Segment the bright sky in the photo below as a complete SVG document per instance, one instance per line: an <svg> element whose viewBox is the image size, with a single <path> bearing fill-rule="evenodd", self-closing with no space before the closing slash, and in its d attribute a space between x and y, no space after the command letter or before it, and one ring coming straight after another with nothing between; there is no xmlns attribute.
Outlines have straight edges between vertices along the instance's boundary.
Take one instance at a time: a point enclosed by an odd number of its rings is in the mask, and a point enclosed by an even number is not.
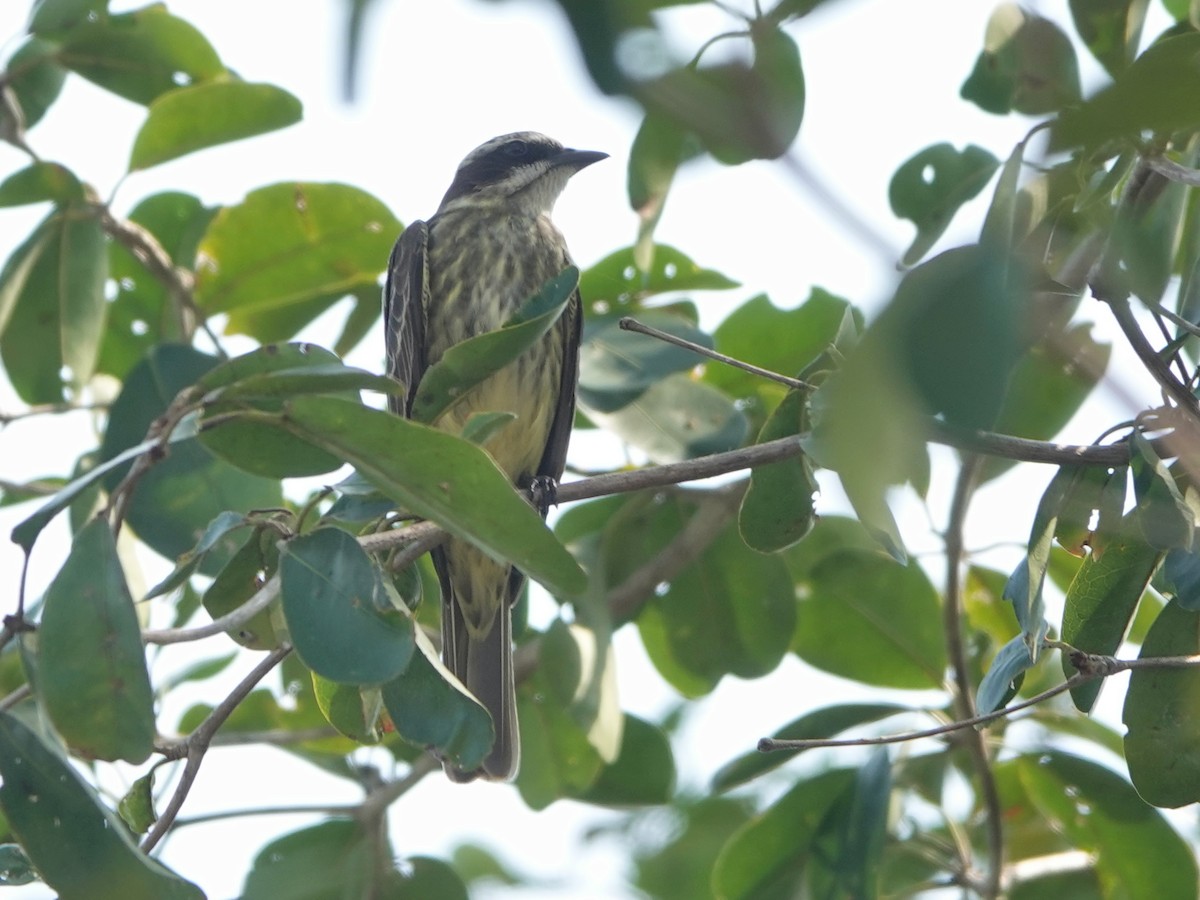
<svg viewBox="0 0 1200 900"><path fill-rule="evenodd" d="M625 195L626 154L640 119L632 103L598 95L580 65L565 23L551 2L380 3L367 28L357 101L348 107L340 98L344 4L330 0L304 3L176 0L168 8L196 25L242 78L275 82L303 99L306 119L286 131L183 158L118 183L143 110L72 76L63 97L28 137L41 156L73 167L123 214L144 196L169 187L190 190L209 203L234 203L255 187L282 180L346 181L378 195L406 222L432 214L462 155L495 133L541 129L571 146L608 151L613 157L576 177L559 204L555 217L582 267L634 239L636 222ZM955 0L843 0L793 26L808 79L807 111L795 153L806 169L892 245L889 259L845 228L780 166L760 162L731 170L702 161L681 174L658 231L658 238L745 284L727 296L696 296L706 326L714 326L731 306L765 290L779 306L794 307L817 285L873 310L886 298L895 275L891 265L911 240L912 226L894 219L886 204L887 181L899 163L932 142L978 143L1003 159L1030 122L986 115L958 98L958 86L972 68L992 3ZM391 834L398 855L444 854L459 841L476 841L494 849L517 870L546 879L544 890L526 889L519 897L624 897L621 848L602 840L583 848L583 830L612 816L565 801L532 815L511 787L483 785L461 788L431 776L394 807ZM699 789L717 766L830 693L847 698L845 685L790 661L771 677L751 683L728 679L694 714L677 749L682 785ZM354 789L274 750L210 752L183 816L226 808L355 801ZM185 828L167 841L162 858L215 897L236 895L255 852L270 838L316 821L310 816L270 816ZM85 415L19 422L0 432L0 474L22 478L65 473L92 441ZM654 718L677 699L650 671L635 635L627 628L617 643L622 700L627 710ZM674 9L680 55L736 23L713 7ZM1027 497L1015 514L1027 523L1050 472L1037 469L1005 482L1002 504ZM62 563L65 527L37 547L29 587L35 597ZM0 209L0 253L9 254L44 212ZM13 610L20 558L12 544L0 540L0 610ZM0 37L7 53L17 46L28 4L11 0L0 5ZM382 337L376 333L350 361L374 369L382 365ZM917 529L919 547L938 548L920 511L902 525ZM0 145L0 177L25 164L19 153ZM979 206L962 213L958 240L969 240L979 221ZM1064 1L1026 4L1059 21L1066 21ZM0 511L0 533L5 534L31 507ZM990 541L997 536L992 514L972 517ZM0 383L0 410L20 407L7 383ZM1066 438L1089 441L1099 429L1085 423ZM37 887L10 891L13 900L48 896ZM837 511L836 491L828 491L818 510ZM215 657L228 649L209 641L196 652ZM1095 83L1097 67L1084 57L1085 84ZM213 681L186 700L212 699ZM932 509L944 516L945 496L935 490ZM332 343L332 332L304 335L319 343ZM577 443L573 460L597 450ZM1001 535L1021 540L1026 523ZM160 720L169 728L178 708ZM113 0L114 10L138 5Z"/></svg>

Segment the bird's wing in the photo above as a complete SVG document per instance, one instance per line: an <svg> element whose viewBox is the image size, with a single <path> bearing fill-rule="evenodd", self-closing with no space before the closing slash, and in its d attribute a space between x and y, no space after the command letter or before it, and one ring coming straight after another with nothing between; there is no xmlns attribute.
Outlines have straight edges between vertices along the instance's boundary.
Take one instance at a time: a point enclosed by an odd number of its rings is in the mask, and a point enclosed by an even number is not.
<svg viewBox="0 0 1200 900"><path fill-rule="evenodd" d="M565 467L567 451L575 414L579 351L581 340L583 313L580 293L576 290L555 327L561 329L563 336L563 360L562 375L554 415L544 453L537 474L559 480Z"/></svg>
<svg viewBox="0 0 1200 900"><path fill-rule="evenodd" d="M408 418L417 386L427 366L425 348L426 294L428 290L427 252L428 230L426 223L418 220L411 223L402 233L394 247L389 262L384 290L384 323L388 374L405 385L406 391L404 397L394 396L389 399L389 409Z"/></svg>

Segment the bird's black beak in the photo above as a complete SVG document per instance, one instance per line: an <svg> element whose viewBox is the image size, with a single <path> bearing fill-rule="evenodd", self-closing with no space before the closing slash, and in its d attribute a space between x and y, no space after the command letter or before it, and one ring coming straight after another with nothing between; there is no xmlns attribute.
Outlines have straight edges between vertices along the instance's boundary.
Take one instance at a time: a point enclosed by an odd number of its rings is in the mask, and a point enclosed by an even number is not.
<svg viewBox="0 0 1200 900"><path fill-rule="evenodd" d="M566 148L554 156L553 161L555 166L567 167L576 172L596 162L608 158L609 154L600 151L580 150Z"/></svg>

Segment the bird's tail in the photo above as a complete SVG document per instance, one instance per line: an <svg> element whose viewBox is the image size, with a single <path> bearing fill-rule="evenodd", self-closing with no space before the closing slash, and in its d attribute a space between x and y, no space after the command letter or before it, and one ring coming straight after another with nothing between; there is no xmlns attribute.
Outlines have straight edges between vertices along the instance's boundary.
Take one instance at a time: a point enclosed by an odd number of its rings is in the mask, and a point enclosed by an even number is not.
<svg viewBox="0 0 1200 900"><path fill-rule="evenodd" d="M493 747L478 770L464 770L446 762L446 774L455 782L466 782L481 777L491 780L506 781L515 777L520 762L520 745L517 718L512 649L512 581L511 577L501 582L496 614L486 633L468 627L460 604L443 583L443 656L446 665L489 712L496 733Z"/></svg>

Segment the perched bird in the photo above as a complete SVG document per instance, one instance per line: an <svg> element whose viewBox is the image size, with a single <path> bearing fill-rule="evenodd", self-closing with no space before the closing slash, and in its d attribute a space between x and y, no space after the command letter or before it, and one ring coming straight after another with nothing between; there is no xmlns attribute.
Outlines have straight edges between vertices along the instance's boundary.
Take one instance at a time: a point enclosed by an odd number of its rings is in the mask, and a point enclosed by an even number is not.
<svg viewBox="0 0 1200 900"><path fill-rule="evenodd" d="M454 344L498 328L549 280L571 264L564 239L549 218L552 207L572 175L608 154L567 148L538 132L519 132L493 138L472 151L461 164L436 213L427 222L415 221L402 232L390 259L383 301L389 374L407 386L405 396L391 399L391 411L408 416L421 375ZM511 566L496 562L465 541L451 540L432 552L441 587L443 657L447 666L489 711L495 728L495 743L478 771L465 771L447 763L446 771L453 780L510 779L516 775L520 755L512 658L511 610L524 585L524 576ZM527 489L535 479L558 479L562 474L574 415L582 310L577 290L557 324L522 356L475 387L433 424L456 434L474 413L504 411L517 417L484 445L517 487Z"/></svg>

